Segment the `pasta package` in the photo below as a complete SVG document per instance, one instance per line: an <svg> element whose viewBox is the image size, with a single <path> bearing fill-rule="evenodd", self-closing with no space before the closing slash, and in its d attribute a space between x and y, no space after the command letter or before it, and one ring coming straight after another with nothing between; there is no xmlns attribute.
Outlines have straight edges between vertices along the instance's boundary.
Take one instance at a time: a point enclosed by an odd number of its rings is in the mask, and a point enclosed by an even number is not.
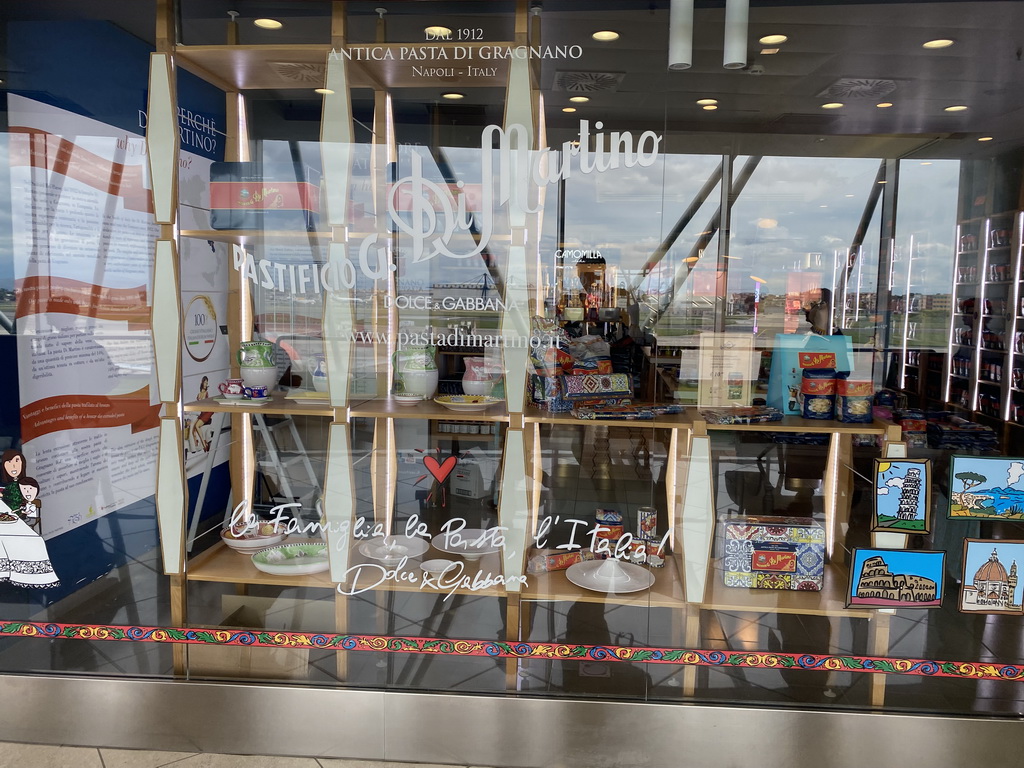
<svg viewBox="0 0 1024 768"><path fill-rule="evenodd" d="M836 377L835 402L835 416L838 421L846 423L870 423L873 419L872 405L873 397L872 384L871 380L853 380L848 378L850 374L841 372Z"/></svg>
<svg viewBox="0 0 1024 768"><path fill-rule="evenodd" d="M800 389L800 399L803 417L808 419L825 420L831 420L834 414L836 395L836 387L835 371L830 369L804 369Z"/></svg>

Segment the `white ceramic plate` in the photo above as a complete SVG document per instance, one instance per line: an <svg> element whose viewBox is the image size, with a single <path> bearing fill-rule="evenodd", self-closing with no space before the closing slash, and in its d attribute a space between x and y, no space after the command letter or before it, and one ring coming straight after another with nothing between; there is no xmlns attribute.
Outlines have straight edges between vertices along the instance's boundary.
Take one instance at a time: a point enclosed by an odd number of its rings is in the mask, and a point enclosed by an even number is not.
<svg viewBox="0 0 1024 768"><path fill-rule="evenodd" d="M425 572L431 575L439 575L456 566L456 562L448 559L431 559L421 563L420 568Z"/></svg>
<svg viewBox="0 0 1024 768"><path fill-rule="evenodd" d="M650 588L656 578L650 571L641 566L612 559L581 562L567 568L566 577L571 583L582 588L599 592L621 594L641 591Z"/></svg>
<svg viewBox="0 0 1024 768"><path fill-rule="evenodd" d="M468 561L474 561L486 554L498 552L502 549L493 543L495 534L480 540L487 531L483 529L463 529L446 534L438 534L431 540L431 544L438 550L447 554L459 555Z"/></svg>
<svg viewBox="0 0 1024 768"><path fill-rule="evenodd" d="M228 547L238 552L246 554L252 554L264 549L277 545L284 541L288 534L282 532L277 534L257 536L249 538L235 538L226 536L227 531L221 530L221 538Z"/></svg>
<svg viewBox="0 0 1024 768"><path fill-rule="evenodd" d="M399 405L408 407L415 406L424 401L421 396L407 395L391 395L392 399Z"/></svg>
<svg viewBox="0 0 1024 768"><path fill-rule="evenodd" d="M368 558L386 563L399 563L403 557L414 558L419 556L428 551L429 545L426 540L417 537L397 536L392 536L384 538L374 538L360 544L358 549L361 554Z"/></svg>
<svg viewBox="0 0 1024 768"><path fill-rule="evenodd" d="M212 399L224 404L235 405L240 405L263 406L271 402L272 398L268 396L264 398L228 398L221 396Z"/></svg>
<svg viewBox="0 0 1024 768"><path fill-rule="evenodd" d="M266 573L276 575L305 575L326 571L329 567L329 561L325 544L294 544L279 546L264 550L252 556L252 562L257 569Z"/></svg>
<svg viewBox="0 0 1024 768"><path fill-rule="evenodd" d="M470 412L473 411L481 411L499 403L503 402L501 398L478 395L448 395L434 398L434 402L444 407L454 411Z"/></svg>

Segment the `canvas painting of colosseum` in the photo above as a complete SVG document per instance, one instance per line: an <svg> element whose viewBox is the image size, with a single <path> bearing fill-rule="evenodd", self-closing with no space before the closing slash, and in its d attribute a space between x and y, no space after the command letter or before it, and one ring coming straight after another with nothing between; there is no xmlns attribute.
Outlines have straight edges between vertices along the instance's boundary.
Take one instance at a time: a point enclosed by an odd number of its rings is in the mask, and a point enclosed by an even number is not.
<svg viewBox="0 0 1024 768"><path fill-rule="evenodd" d="M1024 457L990 457L953 455L950 460L950 491L947 517L954 519L987 519L1024 520Z"/></svg>
<svg viewBox="0 0 1024 768"><path fill-rule="evenodd" d="M921 459L876 459L874 465L875 504L872 531L881 531L911 534L923 534L930 532L931 489L930 461Z"/></svg>
<svg viewBox="0 0 1024 768"><path fill-rule="evenodd" d="M918 550L913 551L857 548L853 551L850 586L847 596L847 607L912 608L931 608L940 606L943 595L943 573L945 552Z"/></svg>
<svg viewBox="0 0 1024 768"><path fill-rule="evenodd" d="M1024 562L1024 541L1003 539L993 540L965 539L959 610L966 613L978 613L1024 615L1023 599L1024 582L1018 584L1018 562Z"/></svg>

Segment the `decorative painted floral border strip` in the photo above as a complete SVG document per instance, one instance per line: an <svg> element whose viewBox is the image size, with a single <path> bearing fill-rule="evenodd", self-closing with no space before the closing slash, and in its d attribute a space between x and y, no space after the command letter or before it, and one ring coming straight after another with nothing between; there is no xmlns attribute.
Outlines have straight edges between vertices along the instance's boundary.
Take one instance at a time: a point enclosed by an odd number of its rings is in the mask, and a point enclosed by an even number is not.
<svg viewBox="0 0 1024 768"><path fill-rule="evenodd" d="M1018 665L862 656L697 650L651 647L636 647L424 638L342 634L161 627L14 622L0 622L0 637L96 640L181 644L289 648L305 648L501 658L614 661L729 668L793 669L894 674L971 679L1024 681L1024 664Z"/></svg>

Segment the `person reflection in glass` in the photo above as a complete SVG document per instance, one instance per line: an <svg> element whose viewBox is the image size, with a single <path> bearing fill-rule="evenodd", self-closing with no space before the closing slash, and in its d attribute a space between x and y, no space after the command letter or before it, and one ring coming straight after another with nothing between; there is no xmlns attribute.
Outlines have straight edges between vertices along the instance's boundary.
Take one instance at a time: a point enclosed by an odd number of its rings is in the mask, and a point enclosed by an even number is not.
<svg viewBox="0 0 1024 768"><path fill-rule="evenodd" d="M820 335L830 335L832 326L831 319L831 291L825 287L816 291L817 295L804 310L805 317L811 326L811 332Z"/></svg>

